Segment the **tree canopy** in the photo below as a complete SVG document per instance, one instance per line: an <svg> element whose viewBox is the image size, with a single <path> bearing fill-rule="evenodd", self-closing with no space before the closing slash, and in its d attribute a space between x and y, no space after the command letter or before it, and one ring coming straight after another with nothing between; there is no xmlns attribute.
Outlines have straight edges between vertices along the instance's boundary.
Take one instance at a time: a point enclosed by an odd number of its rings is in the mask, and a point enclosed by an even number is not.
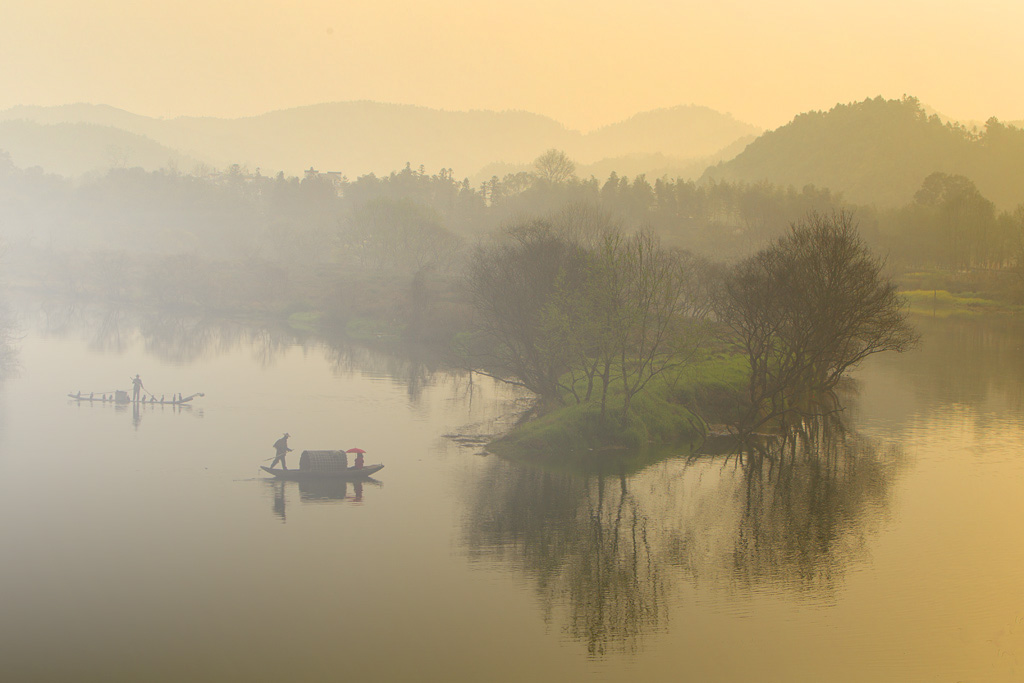
<svg viewBox="0 0 1024 683"><path fill-rule="evenodd" d="M750 408L741 428L749 432L768 422L792 423L807 417L832 410L838 405L833 391L846 372L874 353L905 350L917 341L893 282L883 275L883 264L862 242L849 214L842 212L829 215L812 214L792 228L791 232L737 265L725 279L718 308L719 317L731 329L750 364L749 396Z"/></svg>

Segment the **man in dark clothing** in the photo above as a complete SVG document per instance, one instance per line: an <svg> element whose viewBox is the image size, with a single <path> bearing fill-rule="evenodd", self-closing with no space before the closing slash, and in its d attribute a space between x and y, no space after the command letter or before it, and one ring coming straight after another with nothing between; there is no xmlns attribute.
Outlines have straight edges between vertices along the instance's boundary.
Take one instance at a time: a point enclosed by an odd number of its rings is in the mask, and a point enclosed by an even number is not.
<svg viewBox="0 0 1024 683"><path fill-rule="evenodd" d="M140 399L140 392L144 387L139 375L138 374L132 379L133 391L133 402L138 402Z"/></svg>
<svg viewBox="0 0 1024 683"><path fill-rule="evenodd" d="M290 435L286 433L279 439L273 445L276 451L276 456L271 465L271 469L280 461L283 469L287 470L285 459L286 454L292 450L288 446L287 441Z"/></svg>

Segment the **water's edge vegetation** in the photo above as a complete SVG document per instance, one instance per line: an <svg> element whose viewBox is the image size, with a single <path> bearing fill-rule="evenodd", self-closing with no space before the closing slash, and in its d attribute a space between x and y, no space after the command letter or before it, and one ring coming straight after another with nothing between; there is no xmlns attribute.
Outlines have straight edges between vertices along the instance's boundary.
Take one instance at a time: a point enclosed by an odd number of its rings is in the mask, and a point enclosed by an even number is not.
<svg viewBox="0 0 1024 683"><path fill-rule="evenodd" d="M1019 312L1024 295L1024 207L1005 195L997 204L984 197L973 179L925 166L903 179L902 204L865 195L859 207L828 187L772 185L726 174L711 180L577 177L575 162L554 148L535 159L533 170L497 176L475 188L446 169L429 176L423 167L351 180L310 168L301 179L250 173L238 164L210 177L119 168L80 184L16 166L0 151L0 199L11 215L5 230L5 285L69 300L265 322L307 335L342 338L442 366L487 374L518 385L535 394L537 402L511 433L491 444L494 452L531 455L589 453L692 441L710 433L779 430L840 408L835 391L844 374L870 354L913 346L907 314L940 316ZM822 121L885 112L884 120L964 140L1019 141L1019 132L990 121L983 137L931 120L912 97L897 102L869 101L822 115Z"/></svg>
<svg viewBox="0 0 1024 683"><path fill-rule="evenodd" d="M875 352L905 349L915 341L895 286L861 239L848 213L811 214L788 234L734 266L717 265L665 247L650 233L624 234L608 224L579 231L541 221L514 227L490 243L478 245L460 278L418 271L410 280L323 267L311 272L260 271L259 264L239 264L220 288L198 277L177 281L202 284L168 306L273 320L300 333L344 338L400 353L412 353L438 364L487 374L530 390L537 400L516 427L488 447L507 456L577 458L582 455L620 449L636 451L650 445L692 443L712 433L778 430L840 407L834 391L847 370ZM232 291L238 280L263 278L266 296L250 307L239 307ZM117 292L128 303L138 295L130 286Z"/></svg>

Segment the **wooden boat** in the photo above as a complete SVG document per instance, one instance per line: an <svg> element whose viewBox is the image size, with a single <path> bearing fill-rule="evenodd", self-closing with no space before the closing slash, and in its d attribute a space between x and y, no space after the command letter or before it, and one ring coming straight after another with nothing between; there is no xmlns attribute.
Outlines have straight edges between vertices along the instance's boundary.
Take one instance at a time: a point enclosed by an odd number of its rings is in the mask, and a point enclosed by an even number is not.
<svg viewBox="0 0 1024 683"><path fill-rule="evenodd" d="M360 467L348 467L347 451L342 450L303 450L299 458L299 469L275 469L261 465L261 469L280 479L299 481L317 481L366 479L383 468L384 464L377 464ZM364 453L361 449L350 449L350 452Z"/></svg>
<svg viewBox="0 0 1024 683"><path fill-rule="evenodd" d="M361 468L349 467L344 470L330 471L319 471L296 469L280 469L261 466L262 470L280 479L296 481L312 481L345 480L365 479L370 477L375 473L384 468L383 464L365 465Z"/></svg>

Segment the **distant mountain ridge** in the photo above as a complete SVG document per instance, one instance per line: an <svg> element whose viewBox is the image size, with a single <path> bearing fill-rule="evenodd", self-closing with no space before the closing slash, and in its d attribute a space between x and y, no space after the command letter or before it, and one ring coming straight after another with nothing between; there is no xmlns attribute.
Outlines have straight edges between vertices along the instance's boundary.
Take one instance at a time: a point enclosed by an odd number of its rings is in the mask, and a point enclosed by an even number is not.
<svg viewBox="0 0 1024 683"><path fill-rule="evenodd" d="M0 112L0 122L26 121L39 126L79 125L103 128L89 133L96 139L108 134L112 144L124 147L122 131L147 139L170 155L219 168L236 163L267 173L283 171L292 176L309 167L345 173L352 178L371 172L381 174L402 168L407 162L433 171L451 167L457 177L472 176L485 166L497 162L527 164L548 148L560 148L580 164L591 164L609 158L660 154L678 166L708 157L741 139L760 133L760 129L705 107L683 106L646 112L586 134L569 129L549 117L522 111L447 111L418 106L361 101L326 103L275 111L247 118L225 119L201 117L149 118L104 105L77 104L54 107L19 106ZM65 174L82 167L83 161L61 164L59 149L47 149L43 138L31 145L14 143L13 135L0 128L0 149L8 149L16 166L43 165L45 170ZM140 139L129 151L128 165L152 166L152 148ZM106 159L96 159L95 168L101 171ZM49 168L36 159L48 159Z"/></svg>
<svg viewBox="0 0 1024 683"><path fill-rule="evenodd" d="M915 97L887 101L880 97L848 104L840 104L826 112L816 111L799 114L788 124L763 134L734 158L707 169L703 179L713 181L769 182L777 185L801 187L811 184L842 193L848 201L894 207L910 202L926 177L935 172L966 176L973 181L984 196L1006 210L1024 202L1024 131L991 118L980 132L942 121L938 115L929 115Z"/></svg>
<svg viewBox="0 0 1024 683"><path fill-rule="evenodd" d="M170 167L188 171L199 163L196 159L158 143L146 136L110 126L88 123L62 123L44 124L17 119L0 122L0 149L9 153L14 164L24 168L38 166L47 171L70 177L76 177L126 166L140 166L149 169Z"/></svg>
<svg viewBox="0 0 1024 683"><path fill-rule="evenodd" d="M497 174L532 169L532 160L549 148L563 149L577 164L578 175L605 180L612 171L622 176L675 177L720 181L765 182L799 188L810 184L831 189L853 203L895 207L910 202L926 176L936 171L966 176L1002 210L1024 203L1024 130L991 119L980 128L947 122L910 96L897 101L875 98L796 115L790 123L766 133L706 107L686 106L649 111L587 133L569 129L551 118L522 111L447 111L418 106L363 102L338 102L306 106L237 119L190 117L158 120L102 105L70 105L55 107L16 107L0 112L0 145L17 167L41 166L45 171L73 177L123 166L153 169L171 166L187 173L197 168L222 169L235 163L266 174L299 175L306 168L342 172L351 179L369 173L386 174L410 164L432 173L450 167L456 178L469 177L474 185Z"/></svg>

